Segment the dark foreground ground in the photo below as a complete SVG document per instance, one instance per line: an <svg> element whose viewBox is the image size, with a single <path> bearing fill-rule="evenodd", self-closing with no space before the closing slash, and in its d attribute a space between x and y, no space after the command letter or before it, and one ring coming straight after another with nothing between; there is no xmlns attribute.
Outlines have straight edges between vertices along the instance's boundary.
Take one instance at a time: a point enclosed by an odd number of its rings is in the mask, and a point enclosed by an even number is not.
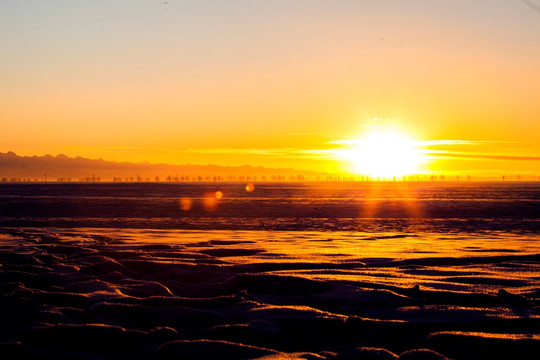
<svg viewBox="0 0 540 360"><path fill-rule="evenodd" d="M218 359L286 358L297 359L537 359L540 352L539 283L540 257L536 235L486 235L468 239L461 235L393 233L222 231L15 228L0 228L0 352L2 359Z"/></svg>

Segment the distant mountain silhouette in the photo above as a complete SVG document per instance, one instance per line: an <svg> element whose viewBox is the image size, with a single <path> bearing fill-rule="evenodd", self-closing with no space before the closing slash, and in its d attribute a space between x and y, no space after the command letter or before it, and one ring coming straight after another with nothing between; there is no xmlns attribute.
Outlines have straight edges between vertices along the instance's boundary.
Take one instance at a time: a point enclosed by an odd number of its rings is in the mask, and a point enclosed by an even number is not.
<svg viewBox="0 0 540 360"><path fill-rule="evenodd" d="M0 181L139 181L255 181L314 180L326 178L329 174L285 168L277 169L245 165L237 167L212 165L180 165L120 162L106 161L102 159L91 159L79 157L72 158L62 154L54 156L48 154L44 156L19 156L12 151L5 153L0 153Z"/></svg>

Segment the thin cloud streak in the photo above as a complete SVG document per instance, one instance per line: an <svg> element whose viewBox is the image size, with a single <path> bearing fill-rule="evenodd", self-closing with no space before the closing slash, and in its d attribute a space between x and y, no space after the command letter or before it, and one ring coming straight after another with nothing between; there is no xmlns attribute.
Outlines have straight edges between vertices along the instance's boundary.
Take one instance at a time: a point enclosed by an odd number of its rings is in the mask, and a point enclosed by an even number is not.
<svg viewBox="0 0 540 360"><path fill-rule="evenodd" d="M185 154L216 155L214 156L227 155L247 156L259 158L278 158L301 159L314 159L329 160L329 156L336 152L331 149L309 149L287 148L262 149L256 148L231 148L227 147L215 148L186 148L182 149L160 148L125 146L106 146L102 147L77 147L76 150L81 151L135 151L151 153L163 153L180 155Z"/></svg>
<svg viewBox="0 0 540 360"><path fill-rule="evenodd" d="M341 147L335 148L318 149L280 148L263 149L257 148L233 148L229 147L209 148L186 148L182 149L160 148L125 146L106 146L102 147L78 147L79 150L94 151L135 151L151 153L163 153L181 155L201 155L218 156L222 155L235 156L244 156L253 158L298 159L328 161L343 160L350 151L354 151L354 148L345 148ZM477 159L507 161L540 161L540 156L530 156L495 154L453 151L443 150L437 150L429 147L444 146L452 146L475 145L487 143L502 143L498 141L445 140L429 140L425 141L415 141L416 147L420 149L422 155L427 158L438 159L446 158L463 159ZM356 146L361 145L362 140L356 139L351 139L347 140L337 140L329 142L326 144Z"/></svg>
<svg viewBox="0 0 540 360"><path fill-rule="evenodd" d="M477 154L469 153L449 152L427 152L426 154L432 157L445 158L473 159L497 160L514 161L540 161L540 156L527 156L505 155Z"/></svg>
<svg viewBox="0 0 540 360"><path fill-rule="evenodd" d="M289 158L318 159L316 158L328 159L328 154L332 153L331 149L326 150L306 149L289 148L269 149L243 148L204 148L196 149L191 148L177 151L179 153L201 154L220 155L226 154L229 155L239 155L271 158Z"/></svg>
<svg viewBox="0 0 540 360"><path fill-rule="evenodd" d="M480 140L461 140L444 139L440 140L411 140L411 143L414 143L417 147L438 146L466 145L488 144L493 143L512 143L514 142L502 141ZM360 145L366 141L363 139L347 139L343 140L335 140L327 142L327 144L344 145Z"/></svg>
<svg viewBox="0 0 540 360"><path fill-rule="evenodd" d="M464 145L471 145L492 144L513 143L517 143L515 142L504 141L488 140L453 140L444 139L440 140L431 140L419 141L424 146L441 146Z"/></svg>

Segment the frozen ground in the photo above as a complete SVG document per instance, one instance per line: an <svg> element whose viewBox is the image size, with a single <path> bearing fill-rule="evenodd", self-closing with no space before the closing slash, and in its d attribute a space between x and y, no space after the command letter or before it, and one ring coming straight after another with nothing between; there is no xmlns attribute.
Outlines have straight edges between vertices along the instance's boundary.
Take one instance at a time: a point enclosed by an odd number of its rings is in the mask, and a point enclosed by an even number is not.
<svg viewBox="0 0 540 360"><path fill-rule="evenodd" d="M177 230L95 228L5 228L0 229L0 353L20 358L67 359L219 358L236 359L262 358L353 359L535 359L540 351L539 287L540 249L539 235L497 232L471 234L463 233L408 232Z"/></svg>

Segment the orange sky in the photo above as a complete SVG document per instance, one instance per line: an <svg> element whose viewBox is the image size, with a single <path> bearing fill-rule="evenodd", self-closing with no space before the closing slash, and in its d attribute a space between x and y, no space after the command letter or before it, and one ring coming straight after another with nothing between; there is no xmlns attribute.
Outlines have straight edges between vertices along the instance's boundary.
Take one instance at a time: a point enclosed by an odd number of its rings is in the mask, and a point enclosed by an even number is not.
<svg viewBox="0 0 540 360"><path fill-rule="evenodd" d="M244 164L319 170L351 170L351 166L334 155L340 141L359 138L368 131L392 127L417 140L429 160L421 166L423 172L507 174L513 173L540 174L540 12L521 1L397 1L194 1L84 1L4 1L0 3L0 150L26 155L63 154L119 161L237 165Z"/></svg>

